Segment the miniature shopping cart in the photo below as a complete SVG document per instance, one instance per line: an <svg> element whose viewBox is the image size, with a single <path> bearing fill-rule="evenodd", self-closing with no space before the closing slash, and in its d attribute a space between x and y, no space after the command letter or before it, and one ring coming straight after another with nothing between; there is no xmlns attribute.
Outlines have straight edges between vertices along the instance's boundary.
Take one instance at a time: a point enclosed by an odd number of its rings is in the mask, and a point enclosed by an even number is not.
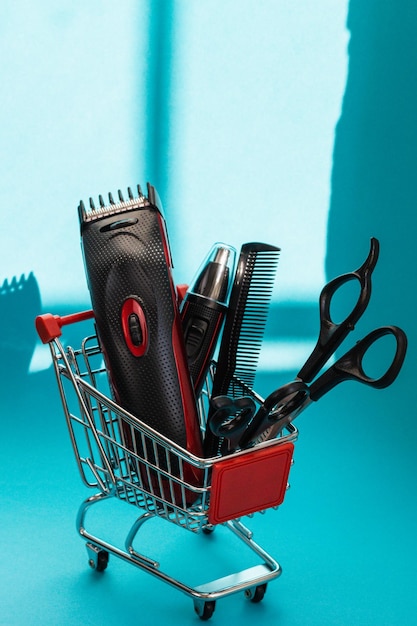
<svg viewBox="0 0 417 626"><path fill-rule="evenodd" d="M261 443L250 449L210 459L199 458L172 442L120 407L111 398L107 373L99 343L92 322L94 316L92 310L62 317L49 314L38 316L36 326L42 341L49 344L61 398L78 469L85 485L97 492L81 503L77 519L77 529L86 543L90 566L98 571L106 570L110 553L162 580L192 598L197 615L204 620L211 617L217 599L240 592L253 602L262 601L268 582L280 576L281 566L254 542L251 531L239 519L278 506L284 500L297 430L291 423L278 438ZM144 523L151 518L159 518L193 533L209 534L219 525L231 532L258 563L250 567L197 586L190 586L163 571L158 562L136 550L132 545ZM120 547L99 538L86 529L86 513L111 497L136 506L141 512L127 534L124 547ZM78 323L77 329L88 327L90 334L75 349L61 342L62 326ZM214 364L198 401L201 428L205 430ZM259 405L263 399L236 379L236 384Z"/></svg>

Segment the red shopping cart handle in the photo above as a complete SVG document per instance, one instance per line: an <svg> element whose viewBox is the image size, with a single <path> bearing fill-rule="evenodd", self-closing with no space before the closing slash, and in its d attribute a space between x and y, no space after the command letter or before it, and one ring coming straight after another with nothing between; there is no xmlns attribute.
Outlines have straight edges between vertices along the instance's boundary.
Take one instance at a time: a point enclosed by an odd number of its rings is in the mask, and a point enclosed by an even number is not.
<svg viewBox="0 0 417 626"><path fill-rule="evenodd" d="M64 316L53 315L49 313L37 316L35 321L36 329L41 340L45 344L51 342L62 334L61 328L62 326L90 319L94 317L94 312L90 310L85 311Z"/></svg>

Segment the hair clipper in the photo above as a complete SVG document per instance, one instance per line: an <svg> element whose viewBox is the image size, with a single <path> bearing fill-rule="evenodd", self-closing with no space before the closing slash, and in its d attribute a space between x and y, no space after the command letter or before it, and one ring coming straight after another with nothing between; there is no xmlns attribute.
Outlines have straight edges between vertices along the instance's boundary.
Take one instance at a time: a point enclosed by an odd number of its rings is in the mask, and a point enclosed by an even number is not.
<svg viewBox="0 0 417 626"><path fill-rule="evenodd" d="M114 398L118 404L161 434L198 456L202 453L201 435L194 392L188 368L180 317L172 275L172 262L161 205L156 190L148 183L148 198L143 194L139 186L137 197L128 189L129 198L125 201L120 191L117 203L109 193L109 204L105 205L103 198L99 196L100 206L96 208L90 198L90 211L81 202L79 208L81 238L86 274L99 336Z"/></svg>

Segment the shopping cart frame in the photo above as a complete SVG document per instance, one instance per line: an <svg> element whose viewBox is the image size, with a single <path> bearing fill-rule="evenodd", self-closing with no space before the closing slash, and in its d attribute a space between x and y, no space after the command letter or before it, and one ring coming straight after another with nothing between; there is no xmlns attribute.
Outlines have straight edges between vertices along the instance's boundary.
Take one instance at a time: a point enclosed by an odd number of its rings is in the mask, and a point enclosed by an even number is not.
<svg viewBox="0 0 417 626"><path fill-rule="evenodd" d="M242 522L240 518L280 506L288 486L288 475L298 431L292 424L276 439L261 443L251 449L212 459L199 458L154 430L115 403L109 396L107 375L96 333L92 332L83 339L80 348L65 347L60 339L63 326L94 319L94 313L90 310L62 317L49 314L40 315L36 320L37 331L43 343L49 344L53 365L75 458L81 478L85 485L98 491L80 504L76 520L77 530L86 543L89 565L97 571L105 571L110 553L147 572L192 598L195 611L202 620L210 619L219 598L241 592L254 603L262 600L269 582L280 576L282 570L278 562L254 541L252 532ZM191 586L164 571L159 562L135 549L134 544L140 530L147 521L158 517L194 533L210 534L218 525L222 525L244 544L260 560L259 564L196 586ZM118 546L101 538L86 528L88 512L110 498L116 498L134 505L142 511L127 533L124 546ZM201 427L205 428L213 368L198 402ZM241 479L249 473L259 478L243 499L237 494ZM255 392L237 379L236 384L259 405L264 400ZM266 475L270 476L271 469L278 475L270 490L262 490ZM199 481L190 480L190 466ZM151 444L152 454L146 454Z"/></svg>

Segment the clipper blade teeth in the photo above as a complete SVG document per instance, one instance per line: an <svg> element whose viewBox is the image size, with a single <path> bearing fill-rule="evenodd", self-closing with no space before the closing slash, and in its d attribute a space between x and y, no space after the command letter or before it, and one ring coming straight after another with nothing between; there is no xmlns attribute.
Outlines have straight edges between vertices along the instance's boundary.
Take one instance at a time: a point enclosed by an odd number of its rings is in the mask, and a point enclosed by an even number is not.
<svg viewBox="0 0 417 626"><path fill-rule="evenodd" d="M136 197L129 186L127 190L128 199L125 201L122 191L118 188L116 201L111 191L108 194L108 204L106 204L102 194L99 194L97 207L92 197L89 198L89 208L87 208L82 199L79 204L78 209L80 224L116 214L143 207L150 205L150 201L143 193L140 185L137 185L137 194Z"/></svg>

